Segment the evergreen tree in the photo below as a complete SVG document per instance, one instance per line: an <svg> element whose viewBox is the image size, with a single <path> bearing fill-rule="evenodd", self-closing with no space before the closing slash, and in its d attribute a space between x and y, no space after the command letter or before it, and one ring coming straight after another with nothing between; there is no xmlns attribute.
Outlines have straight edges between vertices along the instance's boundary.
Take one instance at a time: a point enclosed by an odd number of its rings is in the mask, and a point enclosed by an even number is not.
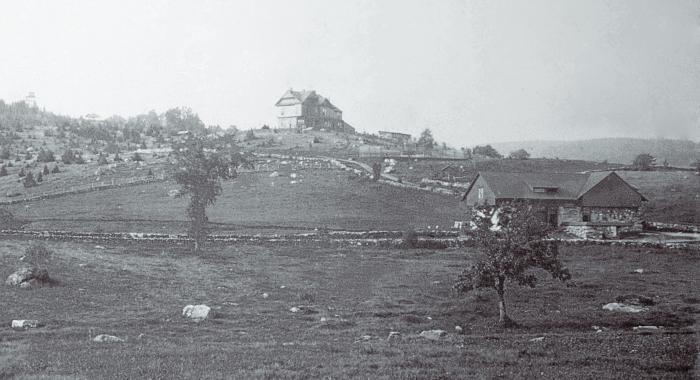
<svg viewBox="0 0 700 380"><path fill-rule="evenodd" d="M55 174L56 173L60 173L60 171L58 165L56 164L52 170L51 173Z"/></svg>
<svg viewBox="0 0 700 380"><path fill-rule="evenodd" d="M2 165L0 168L0 177L3 177L8 175L7 169L6 169L5 165Z"/></svg>
<svg viewBox="0 0 700 380"><path fill-rule="evenodd" d="M47 165L44 165L43 169L43 173L44 175L48 175L50 173L49 169Z"/></svg>
<svg viewBox="0 0 700 380"><path fill-rule="evenodd" d="M37 185L37 184L31 171L28 171L24 179L23 184L25 188L33 187Z"/></svg>

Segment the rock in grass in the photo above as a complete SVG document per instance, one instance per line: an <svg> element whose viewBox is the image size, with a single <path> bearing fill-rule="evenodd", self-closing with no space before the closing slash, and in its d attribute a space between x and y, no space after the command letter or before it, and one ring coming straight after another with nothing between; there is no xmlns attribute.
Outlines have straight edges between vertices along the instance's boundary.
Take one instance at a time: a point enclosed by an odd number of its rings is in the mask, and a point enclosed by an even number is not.
<svg viewBox="0 0 700 380"><path fill-rule="evenodd" d="M102 334L95 336L93 339L94 342L105 343L120 343L125 341L124 339L111 335L103 334Z"/></svg>
<svg viewBox="0 0 700 380"><path fill-rule="evenodd" d="M187 318L191 319L196 322L200 322L208 318L211 308L206 305L202 304L200 305L188 305L183 308L182 315Z"/></svg>
<svg viewBox="0 0 700 380"><path fill-rule="evenodd" d="M388 340L396 340L401 338L401 336L400 332L395 331L391 331L388 336L387 339Z"/></svg>
<svg viewBox="0 0 700 380"><path fill-rule="evenodd" d="M48 271L44 269L40 269L33 266L24 266L7 277L5 284L12 286L20 286L18 287L26 288L42 284L49 281Z"/></svg>
<svg viewBox="0 0 700 380"><path fill-rule="evenodd" d="M608 303L602 307L604 310L624 312L634 313L638 313L644 311L645 309L644 307L636 305L629 305L621 303Z"/></svg>
<svg viewBox="0 0 700 380"><path fill-rule="evenodd" d="M646 325L643 325L639 326L633 327L633 331L644 334L649 334L654 332L658 332L660 328L657 326Z"/></svg>
<svg viewBox="0 0 700 380"><path fill-rule="evenodd" d="M12 329L23 329L36 328L40 325L38 320L12 320L11 325Z"/></svg>
<svg viewBox="0 0 700 380"><path fill-rule="evenodd" d="M447 335L447 332L443 330L425 330L427 331L423 331L418 335L421 337L432 340L438 340Z"/></svg>

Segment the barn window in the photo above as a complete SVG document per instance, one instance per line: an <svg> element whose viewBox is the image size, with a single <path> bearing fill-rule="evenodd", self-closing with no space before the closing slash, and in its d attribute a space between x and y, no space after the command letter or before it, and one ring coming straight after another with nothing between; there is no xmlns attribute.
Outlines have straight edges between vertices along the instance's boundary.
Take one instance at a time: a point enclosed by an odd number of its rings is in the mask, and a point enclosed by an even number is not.
<svg viewBox="0 0 700 380"><path fill-rule="evenodd" d="M483 188L479 187L481 188L478 188L478 199L480 200L484 198L484 192Z"/></svg>
<svg viewBox="0 0 700 380"><path fill-rule="evenodd" d="M585 207L582 211L582 221L585 222L590 222L591 220L591 214L590 209L586 208Z"/></svg>

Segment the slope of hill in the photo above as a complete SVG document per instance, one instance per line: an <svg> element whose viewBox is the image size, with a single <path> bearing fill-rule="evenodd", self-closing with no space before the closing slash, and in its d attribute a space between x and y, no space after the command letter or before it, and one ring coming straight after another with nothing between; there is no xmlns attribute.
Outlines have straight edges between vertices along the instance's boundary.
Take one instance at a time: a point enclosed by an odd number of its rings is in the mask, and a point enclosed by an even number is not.
<svg viewBox="0 0 700 380"><path fill-rule="evenodd" d="M528 151L532 157L540 157L585 160L592 161L604 161L627 164L631 163L639 153L648 153L657 158L657 163L663 163L666 159L670 165L687 167L700 158L700 143L687 140L653 139L623 138L604 138L600 139L565 141L530 141L499 143L491 144L495 149L506 155L510 152L522 148Z"/></svg>

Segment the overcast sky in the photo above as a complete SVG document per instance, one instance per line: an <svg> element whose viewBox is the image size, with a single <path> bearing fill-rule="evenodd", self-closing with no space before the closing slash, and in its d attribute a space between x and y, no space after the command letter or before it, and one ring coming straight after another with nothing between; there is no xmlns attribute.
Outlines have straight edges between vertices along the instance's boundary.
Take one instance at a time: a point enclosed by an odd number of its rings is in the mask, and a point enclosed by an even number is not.
<svg viewBox="0 0 700 380"><path fill-rule="evenodd" d="M396 130L416 134L428 126L438 139L454 146L471 146L476 143L533 139L570 139L615 136L685 138L700 140L700 0L456 1L359 0L317 1L84 1L3 1L0 17L0 98L10 102L21 99L30 91L36 92L39 105L53 112L77 116L89 113L129 115L179 106L191 106L207 124L236 125L241 129L276 123L274 104L287 88L316 90L344 111L344 119L360 131Z"/></svg>

